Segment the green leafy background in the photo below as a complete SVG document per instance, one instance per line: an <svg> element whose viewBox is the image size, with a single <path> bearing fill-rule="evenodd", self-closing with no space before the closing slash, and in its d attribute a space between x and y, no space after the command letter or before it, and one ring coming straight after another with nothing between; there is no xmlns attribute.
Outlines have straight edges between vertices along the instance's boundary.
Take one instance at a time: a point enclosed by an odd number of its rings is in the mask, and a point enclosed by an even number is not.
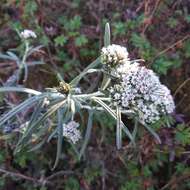
<svg viewBox="0 0 190 190"><path fill-rule="evenodd" d="M96 115L89 144L85 152L85 157L79 162L72 149L68 143L64 142L62 158L56 170L51 171L56 152L54 139L42 148L34 152L23 151L16 155L13 154L15 139L3 136L0 139L0 189L5 190L78 190L82 189L87 190L101 189L120 190L183 190L190 189L189 179L190 175L189 155L190 145L190 130L189 126L190 118L190 84L189 80L190 74L190 38L190 4L189 0L123 0L119 1L109 0L90 1L80 0L63 1L55 0L2 0L0 6L0 51L5 52L11 49L22 50L15 30L27 28L34 30L39 37L33 43L45 45L42 51L34 55L31 59L43 58L46 64L30 69L27 87L38 89L57 86L58 82L55 75L58 70L67 82L79 74L88 63L97 57L103 44L104 24L109 21L111 28L112 42L127 47L131 58L145 59L144 65L152 69L159 74L163 83L170 88L176 103L176 112L175 116L177 121L173 123L171 128L161 128L162 123L156 123L155 127L162 141L161 145L157 144L152 136L141 129L137 137L137 144L135 150L127 149L128 140L124 138L124 148L120 151L116 150L115 143L115 124L108 116ZM14 72L14 63L6 62L8 65L2 66L3 60L0 60L0 80L5 81ZM92 80L86 79L86 88L91 87ZM3 113L4 107L3 96L1 102L0 112ZM23 98L15 96L14 100L18 103ZM123 118L126 123L130 126L130 121Z"/></svg>

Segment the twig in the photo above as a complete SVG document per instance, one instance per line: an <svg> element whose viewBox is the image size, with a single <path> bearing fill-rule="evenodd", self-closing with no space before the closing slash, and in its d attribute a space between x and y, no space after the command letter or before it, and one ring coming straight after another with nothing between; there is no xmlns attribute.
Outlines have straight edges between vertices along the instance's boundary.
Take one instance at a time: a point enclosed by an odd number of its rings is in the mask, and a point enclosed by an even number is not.
<svg viewBox="0 0 190 190"><path fill-rule="evenodd" d="M135 11L137 13L141 10L145 3L143 2L145 1L141 2L140 4Z"/></svg>
<svg viewBox="0 0 190 190"><path fill-rule="evenodd" d="M9 176L12 176L27 180L32 182L35 183L42 185L47 185L45 184L52 185L53 185L51 182L46 179L40 178L42 179L38 179L28 176L18 173L10 171L0 168L0 173L4 173Z"/></svg>
<svg viewBox="0 0 190 190"><path fill-rule="evenodd" d="M190 37L190 34L187 34L185 37L179 40L167 48L162 51L158 54L157 55L155 58L156 58L162 54L166 53L166 52L174 47L180 43L181 43Z"/></svg>
<svg viewBox="0 0 190 190"><path fill-rule="evenodd" d="M183 111L183 113L185 113L190 110L190 105L188 105Z"/></svg>
<svg viewBox="0 0 190 190"><path fill-rule="evenodd" d="M102 169L102 190L105 190L106 188L105 177L106 179L106 170L104 161L102 159L101 163Z"/></svg>
<svg viewBox="0 0 190 190"><path fill-rule="evenodd" d="M161 1L162 0L157 0L155 4L155 6L150 16L149 17L150 20L152 20L155 13ZM148 28L150 24L150 22L147 22L147 23L144 28L142 32L142 34L144 34Z"/></svg>
<svg viewBox="0 0 190 190"><path fill-rule="evenodd" d="M184 94L184 95L176 105L176 109L177 108L181 105L188 95L186 94Z"/></svg>
<svg viewBox="0 0 190 190"><path fill-rule="evenodd" d="M177 94L181 89L182 88L190 81L190 78L189 78L185 80L176 90L174 94L174 98Z"/></svg>
<svg viewBox="0 0 190 190"><path fill-rule="evenodd" d="M78 174L78 173L70 170L68 171L59 171L51 175L46 178L46 182L47 181L53 180L52 179L60 176L67 175Z"/></svg>
<svg viewBox="0 0 190 190"><path fill-rule="evenodd" d="M148 64L148 67L153 63L155 59L159 57L160 55L164 54L168 51L173 48L180 43L181 43L190 37L190 34L187 34L185 37L179 40L165 49L160 52L155 56L151 62L151 63Z"/></svg>
<svg viewBox="0 0 190 190"><path fill-rule="evenodd" d="M177 174L174 174L170 181L159 190L164 190L173 185L173 184L177 184L183 180L184 180L190 177L190 173L186 173L188 174L184 174L183 176L177 176L179 177L175 176Z"/></svg>

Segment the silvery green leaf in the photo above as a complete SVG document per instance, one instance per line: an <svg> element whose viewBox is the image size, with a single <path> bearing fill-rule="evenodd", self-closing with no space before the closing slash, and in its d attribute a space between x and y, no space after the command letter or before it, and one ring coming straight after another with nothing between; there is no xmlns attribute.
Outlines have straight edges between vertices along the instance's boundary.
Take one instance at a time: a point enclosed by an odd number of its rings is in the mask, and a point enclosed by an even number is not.
<svg viewBox="0 0 190 190"><path fill-rule="evenodd" d="M18 61L20 60L18 56L14 53L9 51L7 51L7 53L11 58L12 56L13 60Z"/></svg>
<svg viewBox="0 0 190 190"><path fill-rule="evenodd" d="M26 62L27 66L33 66L45 64L45 62L41 61L32 61L30 62Z"/></svg>
<svg viewBox="0 0 190 190"><path fill-rule="evenodd" d="M93 112L91 111L89 111L89 113L87 127L85 135L83 144L79 154L79 159L81 159L82 155L83 155L89 141L91 133L92 128Z"/></svg>
<svg viewBox="0 0 190 190"><path fill-rule="evenodd" d="M40 100L44 98L46 95L44 94L42 95L37 95L29 98L20 104L15 107L10 111L2 116L0 119L0 126L1 126L12 117L16 116L16 114L27 108L28 108L34 105L34 103L35 103Z"/></svg>
<svg viewBox="0 0 190 190"><path fill-rule="evenodd" d="M49 143L53 137L57 134L57 128L53 130L53 131L48 138L47 141Z"/></svg>
<svg viewBox="0 0 190 190"><path fill-rule="evenodd" d="M72 98L70 101L70 106L72 114L72 117L73 119L76 112L76 109L74 100Z"/></svg>
<svg viewBox="0 0 190 190"><path fill-rule="evenodd" d="M56 136L58 132L58 128L54 128L56 129L53 129L52 133L50 134L47 140L47 142L50 142L52 138ZM64 117L68 108L68 106L63 107L65 108L61 108L62 115L64 115ZM62 124L64 122L63 120Z"/></svg>
<svg viewBox="0 0 190 190"><path fill-rule="evenodd" d="M101 90L105 90L109 85L111 81L111 78L108 76L110 75L104 74L103 80L101 86Z"/></svg>
<svg viewBox="0 0 190 190"><path fill-rule="evenodd" d="M22 81L26 82L28 77L28 68L27 64L24 64L24 80Z"/></svg>
<svg viewBox="0 0 190 190"><path fill-rule="evenodd" d="M0 59L5 59L9 60L16 61L15 58L12 57L8 55L4 54L1 54L0 52Z"/></svg>
<svg viewBox="0 0 190 190"><path fill-rule="evenodd" d="M35 52L40 50L38 49L40 49L45 46L41 45L40 45L34 48L31 48L28 53L27 56L29 56Z"/></svg>
<svg viewBox="0 0 190 190"><path fill-rule="evenodd" d="M109 23L106 23L105 28L104 41L104 45L105 47L109 46L111 42L110 27ZM110 75L104 74L103 79L101 86L101 89L104 90L107 88L111 81L110 77L108 76Z"/></svg>
<svg viewBox="0 0 190 190"><path fill-rule="evenodd" d="M80 154L75 144L71 143L70 144L71 146L78 158L79 158Z"/></svg>
<svg viewBox="0 0 190 190"><path fill-rule="evenodd" d="M67 121L71 120L71 114L69 110L67 108L63 107L64 108L59 108L61 109L61 113L59 113L63 116L61 117L59 117L58 122L59 123L57 127L57 133L58 137L57 146L57 151L55 163L53 167L53 169L55 169L61 156L62 145L63 135L63 124L69 122Z"/></svg>
<svg viewBox="0 0 190 190"><path fill-rule="evenodd" d="M17 83L18 70L15 70L13 74L6 80L6 83L5 81L3 85L4 87L15 86Z"/></svg>
<svg viewBox="0 0 190 190"><path fill-rule="evenodd" d="M57 165L60 158L62 149L63 137L63 122L62 124L63 120L63 113L61 109L58 109L57 112L58 120L57 131L58 137L57 144L57 148L56 159L53 167L53 171L55 169Z"/></svg>
<svg viewBox="0 0 190 190"><path fill-rule="evenodd" d="M110 45L111 41L110 27L109 23L106 23L105 27L104 40L104 46L106 47Z"/></svg>
<svg viewBox="0 0 190 190"><path fill-rule="evenodd" d="M28 152L32 152L38 150L39 149L45 144L46 140L47 139L43 139L43 140L34 146L30 149L29 148Z"/></svg>
<svg viewBox="0 0 190 190"><path fill-rule="evenodd" d="M27 88L15 87L1 87L0 90L0 92L21 92L35 95L39 95L43 93L40 92L32 89Z"/></svg>
<svg viewBox="0 0 190 190"><path fill-rule="evenodd" d="M97 98L93 98L93 100L102 106L113 118L117 120L117 116L114 110L113 110L106 104L102 101L96 97ZM121 126L124 131L129 138L132 142L134 144L135 144L132 134L130 132L123 122L121 120Z"/></svg>
<svg viewBox="0 0 190 190"><path fill-rule="evenodd" d="M29 122L28 126L30 126L34 123L32 122L36 122L37 118L38 119L41 112L43 108L43 105L44 99L43 99L39 101L37 105L36 105L31 117Z"/></svg>
<svg viewBox="0 0 190 190"><path fill-rule="evenodd" d="M46 113L42 115L39 119L34 122L29 126L28 126L27 130L19 141L17 145L17 147L21 147L19 146L22 145L26 140L27 142L28 137L31 136L34 129L35 128L36 128L42 124L45 120L59 109L66 103L66 100L63 100L58 103L54 105L50 108L48 109ZM21 149L17 148L16 148L15 152L19 152L17 151Z"/></svg>
<svg viewBox="0 0 190 190"><path fill-rule="evenodd" d="M135 117L135 119L134 123L135 121L134 125L134 129L132 133L134 140L137 134L138 126L138 121Z"/></svg>
<svg viewBox="0 0 190 190"><path fill-rule="evenodd" d="M58 80L62 82L66 83L64 80L62 75L57 71L56 70L56 75Z"/></svg>
<svg viewBox="0 0 190 190"><path fill-rule="evenodd" d="M46 91L54 93L58 93L58 91L54 88L45 88Z"/></svg>
<svg viewBox="0 0 190 190"><path fill-rule="evenodd" d="M52 106L47 110L45 114L44 114L32 125L37 126L41 125L41 123L54 113L60 108L61 108L65 105L66 101L67 100L60 100L59 102Z"/></svg>
<svg viewBox="0 0 190 190"><path fill-rule="evenodd" d="M90 69L86 72L88 73L101 72L103 71L100 69Z"/></svg>
<svg viewBox="0 0 190 190"><path fill-rule="evenodd" d="M82 72L70 82L70 85L74 87L77 86L77 85L82 78L86 75L89 69L93 69L94 68L100 64L100 57L99 57L89 65L82 71L84 72Z"/></svg>
<svg viewBox="0 0 190 190"><path fill-rule="evenodd" d="M133 116L134 115L134 111L130 110L121 110L122 114L125 114L129 116Z"/></svg>
<svg viewBox="0 0 190 190"><path fill-rule="evenodd" d="M88 94L81 94L73 95L74 98L81 99L79 98L85 99L89 99L93 97L102 96L105 94L99 91L96 92Z"/></svg>

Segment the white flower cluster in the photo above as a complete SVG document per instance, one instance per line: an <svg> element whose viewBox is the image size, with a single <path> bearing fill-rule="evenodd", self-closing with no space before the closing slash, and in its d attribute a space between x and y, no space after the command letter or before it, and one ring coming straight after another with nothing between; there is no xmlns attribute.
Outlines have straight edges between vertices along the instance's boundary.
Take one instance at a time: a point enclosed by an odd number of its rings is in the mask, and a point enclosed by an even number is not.
<svg viewBox="0 0 190 190"><path fill-rule="evenodd" d="M20 33L21 38L26 39L31 38L35 38L38 36L35 34L36 33L31 30L26 29Z"/></svg>
<svg viewBox="0 0 190 190"><path fill-rule="evenodd" d="M118 82L112 87L110 89L111 96L112 96L116 103L125 108L132 110L138 117L140 122L144 124L148 124L153 123L158 120L159 120L161 116L172 113L175 109L175 105L169 89L165 86L161 84L159 79L155 73L151 70L144 67L139 66L138 62L132 61L128 58L128 53L126 48L118 45L110 45L110 46L102 48L101 57L102 63L108 65L108 69L110 70L111 75L117 77L119 82Z"/></svg>
<svg viewBox="0 0 190 190"><path fill-rule="evenodd" d="M76 87L74 90L76 94L81 94L82 92L81 88L80 87Z"/></svg>
<svg viewBox="0 0 190 190"><path fill-rule="evenodd" d="M63 124L63 136L70 140L73 144L74 144L81 139L81 134L79 130L78 129L79 125L80 124L74 121L70 121L69 123L65 124Z"/></svg>
<svg viewBox="0 0 190 190"><path fill-rule="evenodd" d="M111 44L113 45L106 46L108 47L103 47L101 51L101 60L102 64L105 64L113 67L124 62L126 60L128 60L128 52L126 48L119 45Z"/></svg>
<svg viewBox="0 0 190 190"><path fill-rule="evenodd" d="M130 70L134 70L138 67L136 66L139 66L139 63L135 62L131 62L130 60L125 60L123 63L118 65L113 68L109 69L111 70L109 71L112 76L119 78L121 78L126 75L126 73Z"/></svg>
<svg viewBox="0 0 190 190"><path fill-rule="evenodd" d="M144 67L141 67L137 65L130 68L123 74L121 79L121 83L117 84L112 87L110 91L113 98L120 105L124 108L130 109L136 113L141 123L146 124L154 123L155 121L159 120L161 116L172 113L175 109L175 105L172 97L168 88L160 83L159 79L153 71Z"/></svg>

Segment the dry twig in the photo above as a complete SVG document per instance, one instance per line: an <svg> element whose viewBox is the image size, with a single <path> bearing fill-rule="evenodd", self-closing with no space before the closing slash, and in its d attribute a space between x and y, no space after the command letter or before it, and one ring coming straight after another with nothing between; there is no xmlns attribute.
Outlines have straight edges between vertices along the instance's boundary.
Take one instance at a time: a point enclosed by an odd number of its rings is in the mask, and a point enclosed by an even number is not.
<svg viewBox="0 0 190 190"><path fill-rule="evenodd" d="M39 179L34 178L30 176L26 176L26 175L15 172L10 171L0 168L0 173L4 173L5 175L19 178L27 180L32 182L33 183L38 184L43 186L44 185L53 185L51 182L46 179L43 178Z"/></svg>

